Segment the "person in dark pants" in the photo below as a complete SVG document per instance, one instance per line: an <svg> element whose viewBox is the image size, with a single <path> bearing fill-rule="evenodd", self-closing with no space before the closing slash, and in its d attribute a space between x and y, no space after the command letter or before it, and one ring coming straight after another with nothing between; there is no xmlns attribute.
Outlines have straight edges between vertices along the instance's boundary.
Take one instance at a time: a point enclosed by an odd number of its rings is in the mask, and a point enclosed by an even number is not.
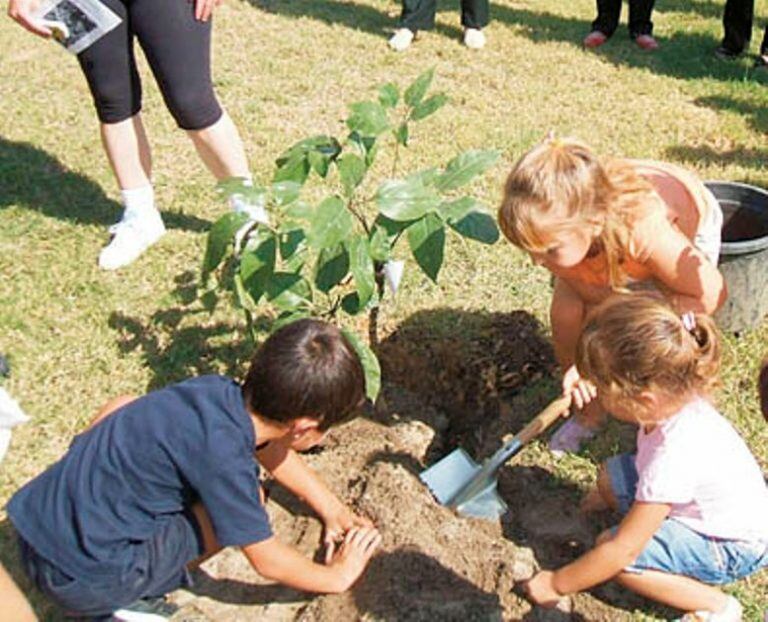
<svg viewBox="0 0 768 622"><path fill-rule="evenodd" d="M409 47L417 31L434 29L437 0L403 0L403 8L397 29L389 42L390 47L397 51L402 51ZM486 38L482 30L489 23L489 0L461 0L461 10L462 14L461 23L464 28L464 43L468 48L479 49L485 46Z"/></svg>
<svg viewBox="0 0 768 622"><path fill-rule="evenodd" d="M653 25L651 18L655 0L629 0L629 35L637 44L640 48L648 51L658 49L658 43L652 35ZM605 43L614 33L618 26L621 12L622 0L597 0L597 17L592 24L592 30L583 41L583 45L588 48L595 48Z"/></svg>
<svg viewBox="0 0 768 622"><path fill-rule="evenodd" d="M100 124L102 142L122 194L125 210L121 220L111 228L112 240L101 252L98 264L104 269L115 269L129 264L165 233L165 227L155 204L151 175L151 152L141 116L142 90L134 54L135 41L140 44L158 83L167 107L180 128L186 131L203 162L218 180L233 177L250 178L248 163L238 131L218 102L212 86L210 56L211 30L210 13L222 0L100 0L104 5L121 18L121 24L77 55L89 85ZM51 30L34 18L38 0L10 0L8 14L21 25L39 36L51 37Z"/></svg>
<svg viewBox="0 0 768 622"><path fill-rule="evenodd" d="M714 51L717 56L724 59L732 59L740 56L748 50L751 38L754 15L754 0L727 0L723 15L724 36L720 46ZM768 26L766 26L757 61L757 66L765 66L768 62Z"/></svg>

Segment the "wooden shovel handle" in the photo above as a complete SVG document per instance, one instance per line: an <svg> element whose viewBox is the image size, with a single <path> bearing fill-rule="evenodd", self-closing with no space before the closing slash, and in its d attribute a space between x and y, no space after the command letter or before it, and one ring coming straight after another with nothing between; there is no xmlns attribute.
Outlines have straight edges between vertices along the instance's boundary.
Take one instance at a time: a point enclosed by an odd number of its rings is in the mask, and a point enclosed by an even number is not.
<svg viewBox="0 0 768 622"><path fill-rule="evenodd" d="M562 415L568 411L572 400L570 395L558 397L552 402L522 429L517 436L523 446L544 431Z"/></svg>

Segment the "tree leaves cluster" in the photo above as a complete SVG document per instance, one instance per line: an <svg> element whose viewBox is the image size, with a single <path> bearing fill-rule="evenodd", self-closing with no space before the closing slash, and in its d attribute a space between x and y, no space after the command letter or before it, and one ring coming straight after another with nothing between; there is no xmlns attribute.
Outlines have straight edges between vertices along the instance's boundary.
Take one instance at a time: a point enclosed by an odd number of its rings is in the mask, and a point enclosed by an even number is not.
<svg viewBox="0 0 768 622"><path fill-rule="evenodd" d="M449 102L444 93L429 94L434 70L419 75L403 92L392 82L379 87L377 100L351 103L346 123L349 132L344 139L324 135L312 136L293 145L278 157L272 183L254 186L242 179L229 179L218 185L224 196L239 195L240 202L267 210L271 223L255 223L244 213L229 213L221 217L209 231L202 272L203 282L209 289L206 295L214 304L222 290L231 291L252 328L252 314L259 305L268 304L277 314L275 328L301 317L337 318L339 311L353 316L367 311L372 322L385 295L384 273L399 241L404 238L417 265L434 282L444 262L446 234L450 230L464 238L493 245L500 235L494 220L480 201L460 190L492 166L499 157L498 151L472 150L461 153L441 167L428 168L403 176L397 175L399 149L409 145L412 125L429 117ZM380 383L378 359L363 341L347 332L365 367L368 397L375 399ZM313 173L323 180L329 195L313 206L301 199L302 188ZM393 148L392 175L376 184L372 180L380 148L388 143Z"/></svg>

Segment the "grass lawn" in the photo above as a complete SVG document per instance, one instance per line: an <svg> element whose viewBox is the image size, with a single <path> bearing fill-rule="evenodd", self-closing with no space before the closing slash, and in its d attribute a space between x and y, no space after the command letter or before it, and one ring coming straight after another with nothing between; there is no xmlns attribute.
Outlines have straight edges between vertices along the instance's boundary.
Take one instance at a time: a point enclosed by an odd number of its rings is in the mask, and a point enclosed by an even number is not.
<svg viewBox="0 0 768 622"><path fill-rule="evenodd" d="M705 178L743 181L768 188L768 72L758 75L747 58L728 63L712 56L721 35L722 1L660 0L653 18L661 50L644 54L627 38L625 25L599 52L584 52L579 45L594 16L592 0L494 1L487 49L475 53L463 48L455 3L441 2L437 30L423 34L406 54L391 53L385 44L400 8L396 2L381 0L231 0L216 13L214 56L216 85L221 99L241 130L255 176L267 179L276 156L290 143L313 134L338 131L348 103L373 96L377 85L391 80L404 85L429 66L436 67L436 88L449 94L451 102L432 118L416 126L411 148L401 156L408 169L446 161L463 148L499 148L504 158L474 189L495 210L510 162L549 131L583 138L601 152L679 162ZM74 59L3 18L0 27L0 348L11 359L14 373L6 386L35 421L19 429L0 473L0 506L14 490L59 457L102 402L118 394L139 394L190 375L214 372L239 374L250 353L239 314L222 306L211 316L193 300L208 227L225 209L215 200L211 180L182 132L177 131L144 64L145 120L153 147L156 195L170 230L166 238L132 266L118 273L99 272L95 262L109 225L119 217L118 193L101 148L88 90ZM486 248L451 239L437 287L415 270L407 271L400 295L382 312L385 333L420 311L444 306L471 314L525 310L546 326L550 276L505 242ZM755 382L758 361L768 350L768 321L756 330L727 340L721 407L747 440L764 469L768 471L768 427L758 415ZM746 604L748 620L759 621L768 600L768 572L730 587ZM566 459L558 468L564 478L594 476L594 464L580 456ZM7 528L0 531L0 556L12 559ZM755 15L768 19L768 1L757 0Z"/></svg>

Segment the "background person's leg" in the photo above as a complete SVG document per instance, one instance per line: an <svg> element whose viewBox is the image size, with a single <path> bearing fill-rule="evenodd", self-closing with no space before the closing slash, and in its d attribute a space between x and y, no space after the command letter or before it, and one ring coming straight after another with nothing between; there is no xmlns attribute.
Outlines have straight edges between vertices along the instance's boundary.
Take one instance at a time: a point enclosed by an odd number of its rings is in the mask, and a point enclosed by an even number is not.
<svg viewBox="0 0 768 622"><path fill-rule="evenodd" d="M719 49L724 52L724 56L736 56L748 49L751 38L754 9L754 0L727 0L724 10L723 19L724 36Z"/></svg>
<svg viewBox="0 0 768 622"><path fill-rule="evenodd" d="M489 22L489 4L488 0L461 0L461 9L462 13L461 20L461 24L466 28L478 29L479 30L485 28Z"/></svg>
<svg viewBox="0 0 768 622"><path fill-rule="evenodd" d="M421 30L429 30L434 29L437 4L436 0L403 0L403 10L398 24L398 28L405 28L414 32Z"/></svg>
<svg viewBox="0 0 768 622"><path fill-rule="evenodd" d="M630 37L634 39L642 35L651 35L653 28L651 17L655 1L653 0L630 0L629 5L629 16L628 21Z"/></svg>
<svg viewBox="0 0 768 622"><path fill-rule="evenodd" d="M235 126L219 105L213 89L210 62L211 21L201 22L194 19L194 5L186 0L133 0L130 11L133 28L155 76L167 106L180 128L187 130L203 162L218 180L234 176L249 178L250 174L242 142Z"/></svg>
<svg viewBox="0 0 768 622"><path fill-rule="evenodd" d="M608 37L612 36L618 26L621 12L621 0L597 0L597 17L592 23L592 31L599 31Z"/></svg>

